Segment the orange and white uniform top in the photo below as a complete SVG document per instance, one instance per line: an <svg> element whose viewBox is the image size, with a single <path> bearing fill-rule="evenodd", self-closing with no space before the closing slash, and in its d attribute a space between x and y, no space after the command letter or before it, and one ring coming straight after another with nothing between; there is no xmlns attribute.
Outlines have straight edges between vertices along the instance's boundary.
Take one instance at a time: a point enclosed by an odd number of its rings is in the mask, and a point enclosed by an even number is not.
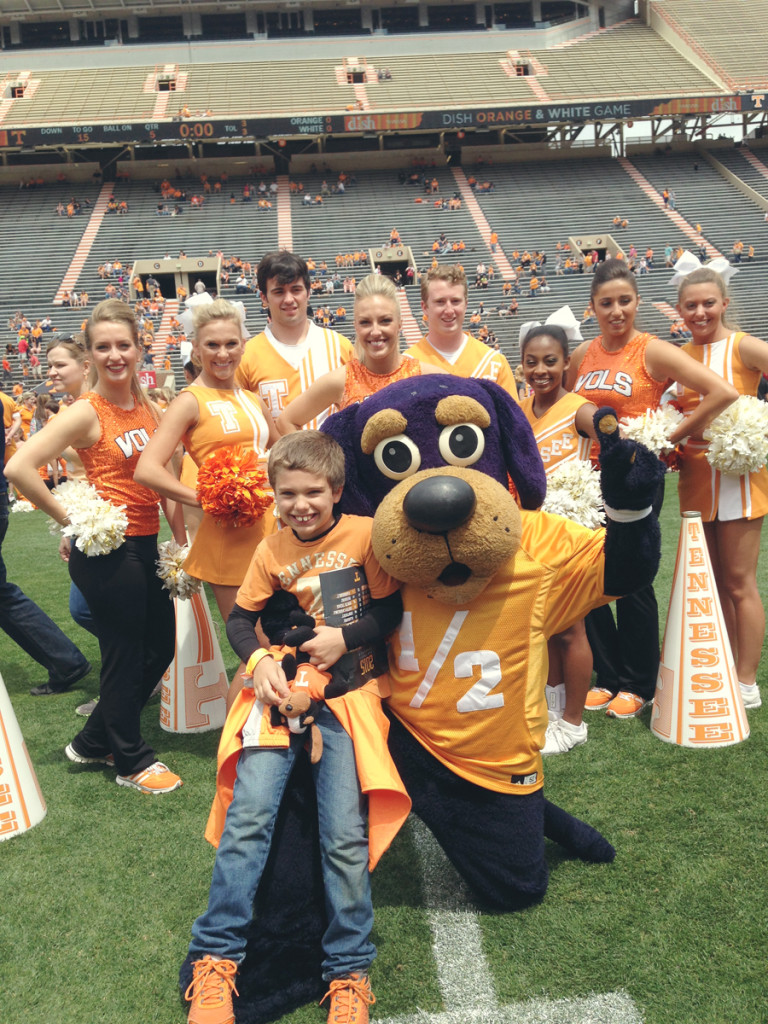
<svg viewBox="0 0 768 1024"><path fill-rule="evenodd" d="M616 351L608 351L603 347L601 335L594 339L585 353L573 391L599 407L609 406L616 410L619 418L638 416L659 406L661 397L669 384L669 380L659 382L650 375L645 363L645 350L650 339L655 336L645 333L640 333L622 348ZM595 441L591 450L591 460L596 464L598 460L599 445Z"/></svg>
<svg viewBox="0 0 768 1024"><path fill-rule="evenodd" d="M583 405L588 403L587 399L569 392L559 400L539 418L533 413L534 395L521 399L520 406L532 428L547 476L562 464L573 461L588 461L592 440L578 433L575 422L577 410Z"/></svg>
<svg viewBox="0 0 768 1024"><path fill-rule="evenodd" d="M253 449L265 459L269 438L269 429L261 407L255 395L240 388L229 390L206 387L195 382L183 390L193 396L197 402L199 414L198 423L182 437L184 448L198 467L207 456L225 446L238 445Z"/></svg>
<svg viewBox="0 0 768 1024"><path fill-rule="evenodd" d="M765 466L756 472L739 476L724 474L714 469L706 459L708 441L687 438L681 449L682 457L678 490L681 511L700 511L703 522L761 518L768 513L768 471ZM739 349L744 332L735 332L717 342L701 345L688 342L682 348L690 356L729 382L743 395L756 395L761 375L761 370L748 368L741 359ZM701 395L679 384L676 388L676 402L687 415L701 402Z"/></svg>
<svg viewBox="0 0 768 1024"><path fill-rule="evenodd" d="M349 361L355 355L351 341L336 332L310 322L305 340L297 345L286 345L277 340L269 327L248 342L236 376L237 383L243 388L259 394L273 418L277 418L284 408L306 390L315 380ZM334 408L323 412L306 426L317 430Z"/></svg>
<svg viewBox="0 0 768 1024"><path fill-rule="evenodd" d="M409 353L423 362L431 363L447 373L467 378L490 379L503 388L517 401L517 387L511 367L502 353L490 347L470 334L465 334L463 342L456 352L446 353L434 347L424 336L409 348Z"/></svg>
<svg viewBox="0 0 768 1024"><path fill-rule="evenodd" d="M159 528L158 493L133 481L134 473L139 457L157 428L157 424L149 408L136 400L132 410L123 410L92 390L76 400L90 402L98 417L101 432L99 439L89 447L77 449L88 481L104 499L116 506L124 506L128 522L125 536L145 536L157 534Z"/></svg>
<svg viewBox="0 0 768 1024"><path fill-rule="evenodd" d="M545 689L548 668L547 639L581 619L590 609L611 599L604 594L604 530L590 531L561 517L523 510L521 546L477 597L465 605L441 604L410 583L400 586L405 610L401 626L390 643L391 710L422 746L454 773L484 788L498 792L523 794L541 789L543 782L541 754L548 718Z"/></svg>
<svg viewBox="0 0 768 1024"><path fill-rule="evenodd" d="M405 353L399 366L389 374L382 374L374 373L368 369L355 357L345 365L345 381L343 395L339 408L343 409L350 405L361 401L392 383L402 379L421 375L421 364L419 360Z"/></svg>
<svg viewBox="0 0 768 1024"><path fill-rule="evenodd" d="M198 422L182 438L186 453L182 469L182 482L196 489L197 469L207 456L225 447L240 445L257 453L265 470L270 430L256 394L237 388L229 390L206 387L196 382L185 389L198 403ZM269 508L262 517L250 526L240 527L219 524L209 515L203 516L184 565L185 571L193 577L222 586L240 586L257 545L276 525Z"/></svg>

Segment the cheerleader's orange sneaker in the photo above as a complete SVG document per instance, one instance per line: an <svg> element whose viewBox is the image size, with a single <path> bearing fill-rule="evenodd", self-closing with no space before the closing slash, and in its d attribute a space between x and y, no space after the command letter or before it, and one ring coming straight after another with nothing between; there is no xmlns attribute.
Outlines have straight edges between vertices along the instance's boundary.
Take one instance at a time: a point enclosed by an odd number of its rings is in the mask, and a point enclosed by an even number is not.
<svg viewBox="0 0 768 1024"><path fill-rule="evenodd" d="M585 702L585 710L605 710L614 698L612 691L602 687L593 687L588 692Z"/></svg>
<svg viewBox="0 0 768 1024"><path fill-rule="evenodd" d="M613 717L621 719L632 718L638 716L651 701L646 700L638 695L628 691L620 691L609 703L606 710L606 714Z"/></svg>

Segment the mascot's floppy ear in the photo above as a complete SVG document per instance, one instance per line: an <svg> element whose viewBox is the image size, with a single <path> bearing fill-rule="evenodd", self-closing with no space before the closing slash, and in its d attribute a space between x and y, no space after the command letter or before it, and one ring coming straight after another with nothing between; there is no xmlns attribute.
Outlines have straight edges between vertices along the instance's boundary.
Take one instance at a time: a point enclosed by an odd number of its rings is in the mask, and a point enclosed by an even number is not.
<svg viewBox="0 0 768 1024"><path fill-rule="evenodd" d="M359 478L358 461L360 430L356 428L355 423L360 404L353 404L326 419L321 428L322 432L332 437L343 449L345 460L345 485L339 504L340 512L371 517L375 514L375 506L371 500L369 489L366 489Z"/></svg>
<svg viewBox="0 0 768 1024"><path fill-rule="evenodd" d="M493 402L498 420L501 447L509 474L519 495L521 506L526 509L537 509L543 504L546 494L546 474L531 426L519 406L503 388L491 381L482 379L474 379L473 383L482 386Z"/></svg>

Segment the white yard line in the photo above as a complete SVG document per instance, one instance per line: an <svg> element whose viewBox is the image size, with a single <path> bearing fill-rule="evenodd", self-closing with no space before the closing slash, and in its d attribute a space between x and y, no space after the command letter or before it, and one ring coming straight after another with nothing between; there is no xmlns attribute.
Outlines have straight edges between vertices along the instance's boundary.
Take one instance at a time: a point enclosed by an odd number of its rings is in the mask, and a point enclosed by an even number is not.
<svg viewBox="0 0 768 1024"><path fill-rule="evenodd" d="M500 1006L483 949L479 915L473 908L468 891L432 835L419 820L411 816L409 824L422 869L424 902L430 909L428 913L433 936L433 951L445 1010L437 1014L418 1010L413 1014L376 1020L376 1024L643 1024L643 1017L630 996L620 992L557 1000L537 999Z"/></svg>

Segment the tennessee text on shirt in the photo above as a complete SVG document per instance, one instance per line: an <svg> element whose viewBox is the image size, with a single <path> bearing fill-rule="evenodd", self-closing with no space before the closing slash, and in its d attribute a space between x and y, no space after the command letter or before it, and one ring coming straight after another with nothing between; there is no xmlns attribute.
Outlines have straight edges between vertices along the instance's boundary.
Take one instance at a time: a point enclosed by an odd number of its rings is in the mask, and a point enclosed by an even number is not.
<svg viewBox="0 0 768 1024"><path fill-rule="evenodd" d="M342 552L329 550L312 553L289 565L283 567L278 576L281 586L287 588L292 580L296 579L313 569L321 569L327 571L333 568L338 569L348 566L360 564L359 560Z"/></svg>
<svg viewBox="0 0 768 1024"><path fill-rule="evenodd" d="M540 444L539 450L542 460L545 465L549 463L552 458L557 458L564 452L572 452L575 448L573 435L568 432L562 434L559 439L554 439L548 444Z"/></svg>

